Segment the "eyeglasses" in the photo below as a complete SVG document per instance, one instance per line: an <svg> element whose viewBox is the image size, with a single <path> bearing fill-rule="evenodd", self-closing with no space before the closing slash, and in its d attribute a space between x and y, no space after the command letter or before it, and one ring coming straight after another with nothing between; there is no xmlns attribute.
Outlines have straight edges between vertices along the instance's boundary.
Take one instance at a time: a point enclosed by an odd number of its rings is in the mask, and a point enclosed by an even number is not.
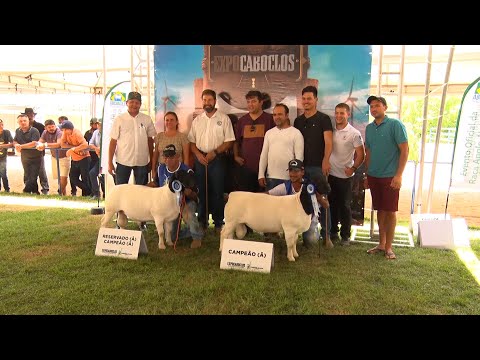
<svg viewBox="0 0 480 360"><path fill-rule="evenodd" d="M255 132L256 131L256 127L255 124L252 124L250 128L250 132Z"/></svg>

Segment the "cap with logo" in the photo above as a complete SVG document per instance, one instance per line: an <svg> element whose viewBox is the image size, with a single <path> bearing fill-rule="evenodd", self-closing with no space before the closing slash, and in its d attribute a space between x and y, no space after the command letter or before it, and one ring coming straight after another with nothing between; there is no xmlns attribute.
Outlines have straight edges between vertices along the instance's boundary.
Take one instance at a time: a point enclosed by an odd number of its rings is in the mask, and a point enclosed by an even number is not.
<svg viewBox="0 0 480 360"><path fill-rule="evenodd" d="M289 171L294 169L299 170L303 170L305 169L304 164L301 160L295 159L291 160L290 160L288 164L288 169Z"/></svg>
<svg viewBox="0 0 480 360"><path fill-rule="evenodd" d="M387 106L387 103L385 98L381 97L373 96L369 96L367 100L367 104L370 105L372 101L376 100L381 102L384 106Z"/></svg>
<svg viewBox="0 0 480 360"><path fill-rule="evenodd" d="M90 121L90 125L97 124L95 123L99 123L98 119L95 117L93 117Z"/></svg>
<svg viewBox="0 0 480 360"><path fill-rule="evenodd" d="M127 101L132 100L137 100L141 102L142 101L141 98L141 94L138 92L131 92L128 94Z"/></svg>
<svg viewBox="0 0 480 360"><path fill-rule="evenodd" d="M174 144L168 144L163 150L163 156L168 157L174 157L172 156L176 155L176 148Z"/></svg>

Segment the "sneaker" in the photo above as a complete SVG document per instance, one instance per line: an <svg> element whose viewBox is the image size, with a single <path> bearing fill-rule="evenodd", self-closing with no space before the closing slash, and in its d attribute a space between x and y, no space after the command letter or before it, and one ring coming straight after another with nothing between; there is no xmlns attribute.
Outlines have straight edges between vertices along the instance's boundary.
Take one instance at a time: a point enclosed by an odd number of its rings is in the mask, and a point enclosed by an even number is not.
<svg viewBox="0 0 480 360"><path fill-rule="evenodd" d="M343 238L340 243L341 246L349 246L350 244L350 239L348 238Z"/></svg>
<svg viewBox="0 0 480 360"><path fill-rule="evenodd" d="M90 200L98 200L99 198L99 196L95 195L94 195L90 197Z"/></svg>
<svg viewBox="0 0 480 360"><path fill-rule="evenodd" d="M141 223L139 227L140 231L147 231L147 227L146 222L141 222Z"/></svg>

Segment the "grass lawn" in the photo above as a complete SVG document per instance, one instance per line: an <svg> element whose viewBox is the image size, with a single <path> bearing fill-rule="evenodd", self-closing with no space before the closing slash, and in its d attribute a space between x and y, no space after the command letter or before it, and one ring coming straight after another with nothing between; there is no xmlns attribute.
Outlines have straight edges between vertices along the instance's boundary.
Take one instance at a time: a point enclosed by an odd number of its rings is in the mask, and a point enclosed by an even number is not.
<svg viewBox="0 0 480 360"><path fill-rule="evenodd" d="M101 216L91 215L88 209L41 208L12 205L3 205L1 210L0 235L0 314L480 314L480 286L454 251L419 248L396 247L397 260L388 261L383 256L365 254L370 245L357 243L347 247L336 246L330 250L304 249L300 242L297 247L300 256L294 264L287 260L284 240L274 240L275 264L271 274L265 274L220 270L219 237L209 230L201 248L189 249L191 239L179 240L176 250L168 247L164 252L158 249L158 237L153 225L149 225L146 236L149 253L135 261L94 255ZM480 238L471 240L473 252L480 259ZM258 234L252 238L263 241ZM135 229L135 224L129 224L129 228Z"/></svg>

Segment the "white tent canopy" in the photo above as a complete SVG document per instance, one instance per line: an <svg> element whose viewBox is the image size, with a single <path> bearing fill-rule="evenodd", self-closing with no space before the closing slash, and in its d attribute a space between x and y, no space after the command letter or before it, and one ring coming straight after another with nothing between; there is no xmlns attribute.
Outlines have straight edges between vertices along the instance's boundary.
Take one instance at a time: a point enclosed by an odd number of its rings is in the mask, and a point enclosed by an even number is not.
<svg viewBox="0 0 480 360"><path fill-rule="evenodd" d="M38 92L53 92L59 90L82 93L98 93L94 88L103 88L103 72L104 68L103 53L105 47L105 67L107 71L106 84L108 88L122 81L130 80L131 60L131 45L70 45L0 45L0 89L6 89L10 92L19 88L32 90Z"/></svg>

